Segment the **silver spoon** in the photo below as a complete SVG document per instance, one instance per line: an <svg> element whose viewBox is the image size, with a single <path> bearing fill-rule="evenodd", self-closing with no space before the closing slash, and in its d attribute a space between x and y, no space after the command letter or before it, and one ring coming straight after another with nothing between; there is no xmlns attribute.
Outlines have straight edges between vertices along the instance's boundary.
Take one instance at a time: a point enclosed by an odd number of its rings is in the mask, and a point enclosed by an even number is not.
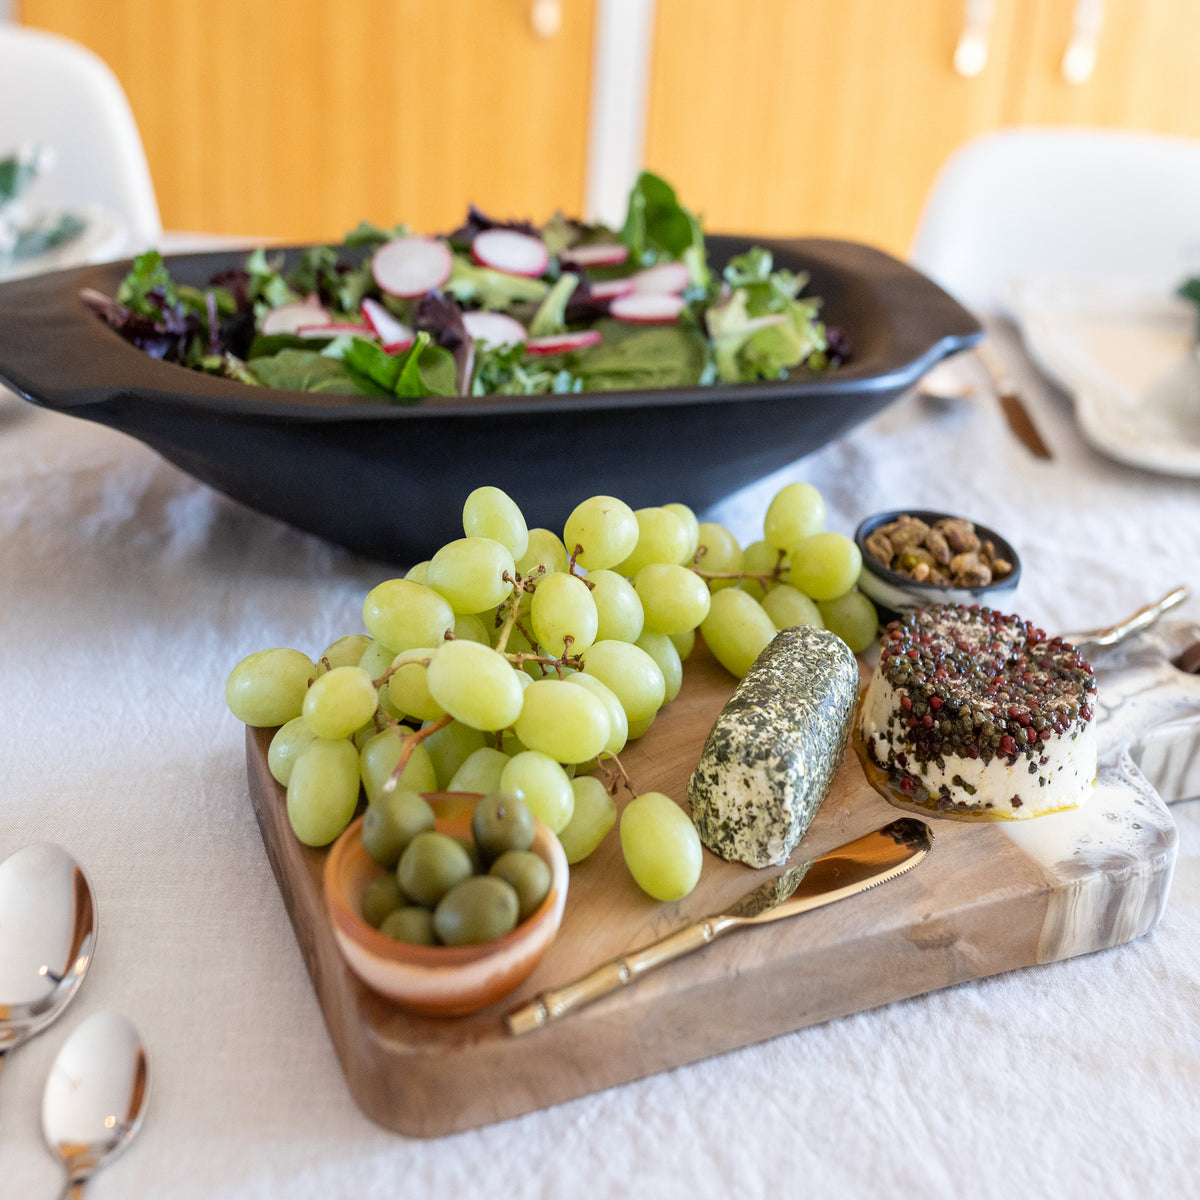
<svg viewBox="0 0 1200 1200"><path fill-rule="evenodd" d="M0 1068L8 1052L52 1023L75 995L91 963L97 932L97 913L92 889L81 867L63 848L50 843L35 843L16 852L0 863Z"/></svg>
<svg viewBox="0 0 1200 1200"><path fill-rule="evenodd" d="M47 1145L62 1160L68 1177L60 1200L79 1200L89 1179L98 1169L127 1146L143 1121L149 1089L148 1055L135 1026L122 1013L102 1012L94 1014L77 1027L61 1048L47 1077L42 1106L42 1128Z"/></svg>
<svg viewBox="0 0 1200 1200"><path fill-rule="evenodd" d="M1190 589L1184 584L1173 589L1158 600L1141 608L1122 621L1108 627L1067 635L1065 639L1078 648L1101 649L1117 645L1132 635L1151 626L1166 612L1190 598Z"/></svg>

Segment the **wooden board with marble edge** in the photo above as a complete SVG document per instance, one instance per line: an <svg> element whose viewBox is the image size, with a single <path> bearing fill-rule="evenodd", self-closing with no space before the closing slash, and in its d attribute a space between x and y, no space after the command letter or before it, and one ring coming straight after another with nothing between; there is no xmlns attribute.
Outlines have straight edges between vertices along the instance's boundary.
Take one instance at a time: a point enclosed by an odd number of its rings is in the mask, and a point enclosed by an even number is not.
<svg viewBox="0 0 1200 1200"><path fill-rule="evenodd" d="M514 1039L503 1025L506 1012L538 994L724 907L768 875L706 854L701 881L689 898L661 905L642 894L625 870L615 830L592 857L574 868L560 935L531 979L509 998L474 1016L446 1019L412 1016L359 984L340 957L324 908L321 875L325 852L299 845L287 822L284 791L270 776L265 759L271 731L247 730L249 788L265 844L350 1090L362 1110L380 1125L410 1136L438 1136L506 1119L834 1018L994 974L1116 946L1151 931L1165 906L1178 840L1169 810L1135 765L1128 747L1147 730L1134 697L1124 715L1101 723L1102 766L1096 792L1083 809L1024 822L969 823L932 818L934 850L915 870L859 896L783 922L736 933L536 1032ZM640 790L663 790L680 800L709 728L734 686L731 678L700 647L685 668L685 689L621 759ZM852 751L790 862L812 858L897 816L897 810L872 789ZM1200 698L1186 691L1169 711L1200 739ZM1123 660L1100 671L1101 695L1125 696Z"/></svg>

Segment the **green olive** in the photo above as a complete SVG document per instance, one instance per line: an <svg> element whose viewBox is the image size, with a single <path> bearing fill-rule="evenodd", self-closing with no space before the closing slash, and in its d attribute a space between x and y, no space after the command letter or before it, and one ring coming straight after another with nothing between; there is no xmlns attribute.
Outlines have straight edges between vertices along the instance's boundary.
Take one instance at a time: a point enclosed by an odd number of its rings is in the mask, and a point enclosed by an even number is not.
<svg viewBox="0 0 1200 1200"><path fill-rule="evenodd" d="M502 936L512 930L518 922L519 902L516 890L503 879L488 875L470 877L448 891L439 902L433 914L433 925L439 939L446 945L457 946L475 944Z"/></svg>
<svg viewBox="0 0 1200 1200"><path fill-rule="evenodd" d="M361 905L361 913L368 924L375 928L379 928L384 919L394 910L404 905L406 901L394 873L389 872L369 882L364 890Z"/></svg>
<svg viewBox="0 0 1200 1200"><path fill-rule="evenodd" d="M384 792L366 809L361 830L361 836L364 847L373 859L388 871L395 867L401 855L416 834L435 828L435 816L431 807L419 794L402 788L398 788L390 792Z"/></svg>
<svg viewBox="0 0 1200 1200"><path fill-rule="evenodd" d="M402 853L397 868L397 878L403 891L411 900L428 908L433 908L449 890L473 874L473 865L470 856L460 843L452 837L436 831L425 831L417 834Z"/></svg>
<svg viewBox="0 0 1200 1200"><path fill-rule="evenodd" d="M394 940L413 944L434 945L437 941L433 925L433 917L428 909L417 906L405 906L394 910L384 920L380 927L380 931Z"/></svg>
<svg viewBox="0 0 1200 1200"><path fill-rule="evenodd" d="M533 843L535 830L533 815L523 800L513 795L498 792L489 794L478 802L472 815L472 834L484 862L488 864L509 850L528 850Z"/></svg>
<svg viewBox="0 0 1200 1200"><path fill-rule="evenodd" d="M551 878L550 868L543 858L531 851L508 851L497 858L490 868L489 874L505 880L512 885L518 896L519 906L518 920L523 921L538 909L550 890Z"/></svg>

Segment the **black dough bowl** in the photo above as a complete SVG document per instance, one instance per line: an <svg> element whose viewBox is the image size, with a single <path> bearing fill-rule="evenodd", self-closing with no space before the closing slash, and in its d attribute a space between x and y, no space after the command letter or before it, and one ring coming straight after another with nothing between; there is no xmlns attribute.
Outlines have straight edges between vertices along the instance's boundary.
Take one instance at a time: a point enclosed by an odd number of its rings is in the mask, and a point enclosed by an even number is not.
<svg viewBox="0 0 1200 1200"><path fill-rule="evenodd" d="M405 407L369 398L260 389L156 360L122 340L78 298L85 286L113 296L130 263L101 263L0 285L0 380L29 402L115 428L138 439L191 476L255 509L375 559L407 566L462 533L460 510L471 489L486 484L501 487L520 505L529 523L560 531L573 506L591 494L613 494L635 507L679 501L699 510L837 438L893 401L940 360L980 341L982 328L970 313L925 276L876 248L844 241L711 236L710 261L717 267L754 244L768 247L778 266L811 273L806 294L824 298L823 319L850 338L851 361L829 373L800 372L781 382L553 396L441 399ZM247 250L169 256L173 277L202 287L220 270L242 264Z"/></svg>

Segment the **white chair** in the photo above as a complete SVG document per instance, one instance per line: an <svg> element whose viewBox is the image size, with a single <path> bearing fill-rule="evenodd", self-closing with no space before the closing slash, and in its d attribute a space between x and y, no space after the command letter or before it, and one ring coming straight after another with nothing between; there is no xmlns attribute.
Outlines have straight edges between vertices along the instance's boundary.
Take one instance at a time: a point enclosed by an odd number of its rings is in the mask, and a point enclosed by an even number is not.
<svg viewBox="0 0 1200 1200"><path fill-rule="evenodd" d="M922 213L909 259L967 306L983 312L1000 309L1005 288L1012 279L1122 277L1158 281L1169 287L1200 270L1200 141L1162 135L1117 130L1048 127L1006 129L974 139L951 156L936 179Z"/></svg>
<svg viewBox="0 0 1200 1200"><path fill-rule="evenodd" d="M0 22L0 155L11 153L24 144L44 144L55 151L55 166L29 187L23 198L29 206L77 210L98 209L113 215L123 226L127 251L157 243L162 231L158 205L140 134L123 89L110 68L93 52L59 35Z"/></svg>

